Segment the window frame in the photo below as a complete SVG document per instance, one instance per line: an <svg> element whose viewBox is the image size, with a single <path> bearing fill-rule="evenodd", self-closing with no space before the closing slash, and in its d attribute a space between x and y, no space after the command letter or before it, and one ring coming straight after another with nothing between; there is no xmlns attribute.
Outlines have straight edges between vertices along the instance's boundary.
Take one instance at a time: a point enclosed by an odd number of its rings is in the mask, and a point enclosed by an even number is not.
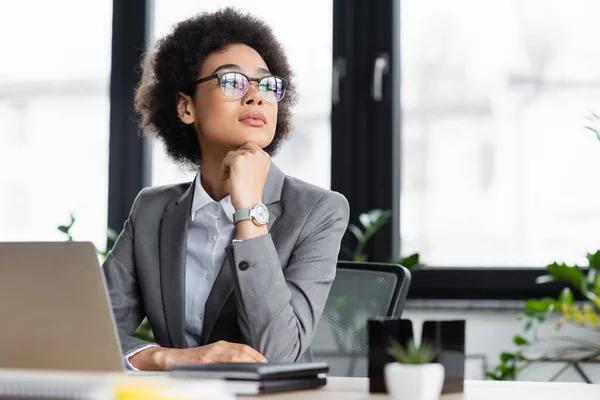
<svg viewBox="0 0 600 400"><path fill-rule="evenodd" d="M400 20L394 16L399 15L400 0L383 0L379 2L334 0L333 66L341 60L344 65L342 77L339 81L339 101L332 104L332 189L340 192L346 196L351 206L351 223L357 223L359 214L375 208L393 210L392 222L381 229L366 248L368 259L374 261L385 261L400 258L400 236L401 145L402 129L401 113L392 112L401 108L400 39ZM536 278L547 273L543 266L502 267L425 266L413 272L408 299L471 300L523 300L536 297L557 296L564 284L555 283L536 285ZM374 73L375 56L386 52L389 57L389 73L383 76L383 101L373 101L371 79ZM343 245L354 247L354 239L346 234ZM339 71L334 71L334 77L339 76Z"/></svg>

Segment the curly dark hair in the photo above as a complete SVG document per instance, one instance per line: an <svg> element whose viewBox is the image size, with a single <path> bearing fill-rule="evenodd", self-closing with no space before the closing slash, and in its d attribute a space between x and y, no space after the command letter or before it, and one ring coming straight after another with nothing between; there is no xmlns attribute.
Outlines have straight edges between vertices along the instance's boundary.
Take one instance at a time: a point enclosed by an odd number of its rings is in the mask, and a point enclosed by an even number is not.
<svg viewBox="0 0 600 400"><path fill-rule="evenodd" d="M176 94L181 91L193 97L194 93L189 83L197 79L204 60L212 53L221 51L234 44L244 44L252 48L260 54L273 74L291 79L293 75L282 46L275 37L270 27L258 18L231 8L226 8L212 13L202 13L176 24L171 33L157 41L154 50L145 55L142 64L142 78L135 95L135 109L141 115L140 126L145 133L156 136L164 142L168 154L177 163L192 166L200 165L201 157L200 146L193 125L182 124L176 112ZM284 139L290 136L292 128L291 120L292 116L291 109L296 101L296 93L291 83L283 99L278 104L278 114L274 139L264 150L271 155L277 151Z"/></svg>

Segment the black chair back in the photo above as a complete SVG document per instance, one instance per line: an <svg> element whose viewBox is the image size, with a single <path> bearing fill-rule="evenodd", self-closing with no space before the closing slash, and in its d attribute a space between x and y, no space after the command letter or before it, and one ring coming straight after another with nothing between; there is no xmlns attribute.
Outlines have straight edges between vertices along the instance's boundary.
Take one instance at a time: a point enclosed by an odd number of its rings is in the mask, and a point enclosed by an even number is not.
<svg viewBox="0 0 600 400"><path fill-rule="evenodd" d="M367 338L367 320L372 317L381 316L401 316L410 283L410 271L398 264L339 261L335 278L321 319L317 327L316 333L311 345L314 361L326 361L330 367L329 376L366 377L368 349Z"/></svg>

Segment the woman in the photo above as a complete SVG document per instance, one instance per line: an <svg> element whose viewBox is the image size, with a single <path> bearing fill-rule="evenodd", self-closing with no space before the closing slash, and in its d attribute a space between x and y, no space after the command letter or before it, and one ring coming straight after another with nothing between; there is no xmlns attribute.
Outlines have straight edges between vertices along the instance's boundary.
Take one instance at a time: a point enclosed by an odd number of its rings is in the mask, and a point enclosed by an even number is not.
<svg viewBox="0 0 600 400"><path fill-rule="evenodd" d="M292 74L282 48L266 25L252 16L227 9L209 14L202 14L177 24L170 34L158 41L156 48L144 61L142 81L136 93L136 109L142 116L141 127L159 137L173 160L195 167L199 172L192 183L143 189L137 197L123 231L103 266L124 354L129 367L147 370L164 370L175 364L235 362L294 362L311 360L309 346L322 313L335 272L340 243L348 222L349 211L346 199L340 194L319 188L287 176L269 160L291 131L291 108L296 96L289 80ZM152 327L156 343L149 344L131 336L146 315Z"/></svg>

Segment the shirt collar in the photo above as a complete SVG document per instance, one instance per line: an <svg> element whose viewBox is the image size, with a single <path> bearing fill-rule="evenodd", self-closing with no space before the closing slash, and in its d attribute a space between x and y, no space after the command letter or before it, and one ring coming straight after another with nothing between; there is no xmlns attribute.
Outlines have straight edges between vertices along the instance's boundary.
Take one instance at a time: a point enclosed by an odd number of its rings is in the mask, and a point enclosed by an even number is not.
<svg viewBox="0 0 600 400"><path fill-rule="evenodd" d="M190 216L192 221L194 221L196 213L201 209L209 204L217 202L210 197L210 196L203 187L201 183L201 171L199 171L195 178L193 199ZM235 210L232 204L230 194L222 199L218 202L225 213L230 222L233 223L233 214Z"/></svg>

